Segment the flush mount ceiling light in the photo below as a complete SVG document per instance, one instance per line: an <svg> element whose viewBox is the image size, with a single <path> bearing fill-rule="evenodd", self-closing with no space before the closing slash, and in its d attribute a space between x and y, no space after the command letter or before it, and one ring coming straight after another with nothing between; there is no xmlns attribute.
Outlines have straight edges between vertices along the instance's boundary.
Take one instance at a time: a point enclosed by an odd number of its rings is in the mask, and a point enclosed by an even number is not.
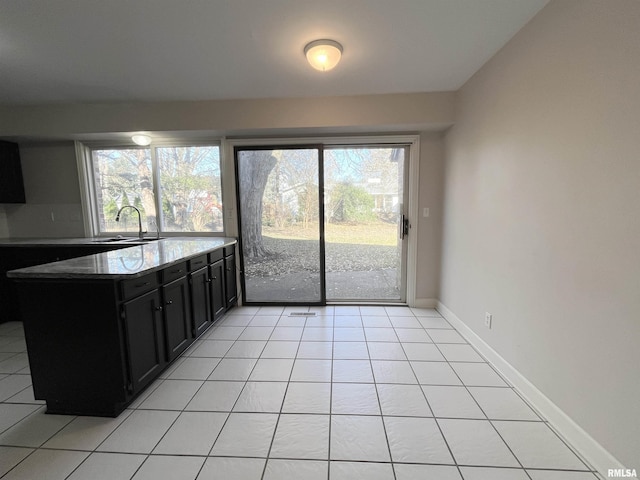
<svg viewBox="0 0 640 480"><path fill-rule="evenodd" d="M134 143L141 146L146 146L151 144L152 140L152 139L149 135L141 134L136 134L131 137L131 138Z"/></svg>
<svg viewBox="0 0 640 480"><path fill-rule="evenodd" d="M311 66L317 70L322 71L328 71L334 68L340 61L343 50L342 45L333 40L323 39L311 42L305 46L304 51L306 57Z"/></svg>

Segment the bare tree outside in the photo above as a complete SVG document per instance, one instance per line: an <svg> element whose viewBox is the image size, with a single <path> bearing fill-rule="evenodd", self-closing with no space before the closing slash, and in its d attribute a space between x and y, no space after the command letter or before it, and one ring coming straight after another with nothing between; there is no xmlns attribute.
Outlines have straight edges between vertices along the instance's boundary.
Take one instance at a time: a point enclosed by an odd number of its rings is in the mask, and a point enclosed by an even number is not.
<svg viewBox="0 0 640 480"><path fill-rule="evenodd" d="M137 232L137 219L131 210L123 212L120 223L115 222L116 213L122 206L131 205L139 209L142 214L143 230L154 230L158 221L156 196L159 191L162 214L161 230L167 232L223 232L219 146L183 146L177 147L158 147L154 149L159 170L160 185L155 185L151 148L131 148L97 149L92 151L92 159L100 228L100 232Z"/></svg>
<svg viewBox="0 0 640 480"><path fill-rule="evenodd" d="M221 177L220 172L219 149L206 146L191 146L187 147L160 147L156 149L156 155L158 159L162 192L163 230L175 232L209 232L222 231Z"/></svg>
<svg viewBox="0 0 640 480"><path fill-rule="evenodd" d="M241 231L244 247L243 251L245 258L250 259L267 257L270 253L264 245L263 238L263 217L264 195L269 175L276 165L277 161L276 157L269 150L259 150L257 151L245 151L239 152L238 162L241 212Z"/></svg>
<svg viewBox="0 0 640 480"><path fill-rule="evenodd" d="M129 205L134 206L141 211L144 230L156 219L155 199L150 151L146 149L131 149L94 150L93 155L94 174L98 202L101 207L99 214L100 230L104 232L115 231L138 231L137 219L125 212L120 223L115 222L116 213L123 206Z"/></svg>

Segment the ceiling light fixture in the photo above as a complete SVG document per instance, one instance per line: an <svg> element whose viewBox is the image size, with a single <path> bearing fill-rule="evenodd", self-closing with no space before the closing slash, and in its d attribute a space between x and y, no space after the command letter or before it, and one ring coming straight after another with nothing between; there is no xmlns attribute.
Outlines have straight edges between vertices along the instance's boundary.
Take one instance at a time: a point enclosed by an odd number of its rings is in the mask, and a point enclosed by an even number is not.
<svg viewBox="0 0 640 480"><path fill-rule="evenodd" d="M313 41L306 45L304 49L305 56L312 67L320 71L328 71L334 68L340 61L343 50L342 45L334 40L323 39Z"/></svg>
<svg viewBox="0 0 640 480"><path fill-rule="evenodd" d="M141 134L136 134L131 137L131 138L134 143L141 146L147 146L151 144L152 140L152 139L149 135Z"/></svg>

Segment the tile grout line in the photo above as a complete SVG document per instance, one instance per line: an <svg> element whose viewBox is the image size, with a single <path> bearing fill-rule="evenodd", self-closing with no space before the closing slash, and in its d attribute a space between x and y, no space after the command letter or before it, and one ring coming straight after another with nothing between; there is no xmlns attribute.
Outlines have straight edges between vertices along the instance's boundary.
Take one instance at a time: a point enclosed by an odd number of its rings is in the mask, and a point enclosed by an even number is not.
<svg viewBox="0 0 640 480"><path fill-rule="evenodd" d="M571 452L588 468L590 472L594 473L598 473L588 461L582 457L582 455L575 450L560 434L550 422L545 419L544 418L543 422L552 432Z"/></svg>
<svg viewBox="0 0 640 480"><path fill-rule="evenodd" d="M541 421L521 420L524 421L529 421L537 423L545 423L559 439L570 451L576 455L581 462L592 472L594 472L593 467L576 452L555 430L545 417L542 415L526 401L514 386L494 367L490 361L483 356L477 350L470 342L466 343L484 359L486 364L507 384L508 388L520 398L533 412ZM496 432L507 446L512 454L521 465L523 465L499 432L493 423L494 419L490 419L467 386L458 375L457 371L451 367L459 378L468 393L481 410ZM530 477L524 466L522 466L526 474ZM436 348L442 353L437 343ZM446 357L447 363L452 363ZM513 420L502 420L505 421L515 421ZM455 363L462 363L460 362L452 362ZM454 328L456 332L458 331Z"/></svg>
<svg viewBox="0 0 640 480"><path fill-rule="evenodd" d="M332 403L333 397L333 376L334 366L335 344L335 307L332 317L332 330L331 353L329 392L329 419L328 442L327 465L327 480L330 480L331 474L331 449L333 413Z"/></svg>
<svg viewBox="0 0 640 480"><path fill-rule="evenodd" d="M154 409L149 409L139 408L160 386L170 379L166 378L163 378L156 388L151 392L145 398L138 406L134 408L134 412L138 410L149 411L169 411L173 412L177 411L179 412L175 419L171 423L171 424L160 437L160 438L151 449L151 451L145 455L150 456L153 454L153 450L159 445L166 436L169 431L175 424L183 413L186 411L183 407L181 410ZM110 437L116 432L129 417L127 417L101 442L94 450L94 452L98 452L98 448ZM204 380L201 385L191 397L185 406L185 408L205 384L206 380ZM227 420L230 415L230 412L228 412L223 426L217 436L212 445L212 449L220 434ZM191 358L189 357L183 357L184 353L178 358ZM213 323L207 330L214 328ZM106 453L123 453L121 452L103 452ZM218 366L220 362L214 368L214 371ZM127 453L133 453L132 451ZM211 452L211 448L209 452Z"/></svg>
<svg viewBox="0 0 640 480"><path fill-rule="evenodd" d="M389 454L389 459L391 467L394 480L396 480L397 476L395 470L394 461L385 421L383 413L380 399L377 386L378 384L373 367L373 364L369 348L369 342L366 335L366 330L364 330L364 325L360 316L361 322L363 325L363 331L365 338L365 344L367 349L367 353L369 357L369 365L371 370L374 383L373 382L374 389L376 393L376 398L378 406L380 413L380 420L382 424L386 443ZM394 332L395 335L395 329Z"/></svg>
<svg viewBox="0 0 640 480"><path fill-rule="evenodd" d="M444 355L437 344L435 344L437 348L443 356L460 381L463 387L467 393L472 399L477 406L485 417L485 418L491 425L500 438L507 447L512 455L516 460L522 469L525 475L530 479L531 479L530 475L526 471L519 458L517 457L508 444L502 437L493 423L480 404L459 375L457 371L451 366L449 361Z"/></svg>
<svg viewBox="0 0 640 480"><path fill-rule="evenodd" d="M243 389L244 389L244 385L243 387L240 391L236 400L229 410L229 412L223 412L228 414L227 415L220 429L220 430L216 436L209 451L198 471L194 480L198 478L202 472L213 449L229 419L233 410L233 408L237 402ZM220 364L225 357L226 356L223 356L220 361L209 375L207 378L208 380L215 370ZM226 355L231 348L235 343L237 341L237 337L236 339L229 348L225 354ZM249 325L245 325L243 329L238 336L239 337L244 331L247 327ZM255 316L255 314L254 313L249 321L249 324ZM256 363L249 374L249 376L250 376L253 369L257 363L257 360ZM246 387L246 380L245 382L244 381ZM205 383L200 387L204 386ZM224 318L221 320L225 320ZM221 326L223 325L218 325ZM207 380L204 381L206 382Z"/></svg>
<svg viewBox="0 0 640 480"><path fill-rule="evenodd" d="M452 368L452 364L465 363L483 363L488 364L493 371L502 379L502 377L488 361L480 362L465 362L467 361L459 362L451 361L445 357L445 362L437 362L440 363L447 363L454 371L454 372L461 382L461 386L464 387L466 392L471 396L475 403L486 418L482 420L489 421L496 432L501 439L518 462L520 464L521 468L494 466L496 465L489 466L489 468L496 468L524 470L526 475L531 478L528 473L526 468L523 467L522 464L512 451L511 448L497 430L493 422L494 421L516 422L533 423L543 423L548 426L564 445L569 448L571 452L575 454L581 462L585 464L588 469L587 471L583 470L572 470L548 468L533 467L532 470L552 471L554 472L571 471L589 473L593 475L597 476L597 472L596 472L575 452L571 446L564 441L553 428L551 424L543 417L532 407L528 403L525 399L523 399L517 390L507 382L505 381L507 387L502 387L486 386L492 388L508 388L516 394L527 406L533 410L536 415L541 419L541 421L524 419L526 420L505 420L493 419L489 418L484 410L480 405L478 401L469 389L469 386L462 382L460 376L456 370ZM27 447L33 449L28 455L10 469L9 471L13 471L17 466L23 463L26 459L31 457L34 453L40 450L61 451L69 451L84 452L88 452L88 454L74 469L69 475L71 476L79 468L84 464L93 453L117 454L134 455L145 455L145 458L140 465L134 474L139 471L148 459L155 455L151 453L147 454L141 454L133 452L98 452L97 449L101 445L122 425L122 422L126 421L126 418L101 442L98 445L95 450L87 450L65 449L59 449L47 447L43 447L44 444L52 438L59 434L63 430L70 424L78 418L76 415L75 417L59 429L54 433L38 447ZM29 417L39 411L44 407L40 404L28 403L12 403L8 401L12 398L31 387L27 386L19 392L4 400L0 402L0 405L5 404L28 405L32 405L36 406L36 409L22 419L16 422L13 426L21 422L28 417ZM329 430L331 427L331 421L332 415L336 416L332 412L332 403L333 371L333 367L335 351L335 339L332 339L332 351L331 364L332 368L331 375L331 379L330 386L331 384L330 395L330 408L329 417L330 417ZM241 380L244 384L241 392L242 392L246 386L249 381L249 378L254 370L263 353L270 339L268 339L262 349L250 373L246 380ZM180 417L180 415L186 411L185 409L186 407L179 410L150 409L145 409L136 407L126 410L132 410L132 413L137 410L150 411L156 410L163 411L179 411L178 416L176 419ZM158 380L161 380L154 389L151 390L140 404L141 405L149 396L153 394L158 387L163 384L169 380L174 380L167 377L162 378ZM278 421L282 412L284 401L286 398L286 393L288 389L291 382L293 368L292 366L292 370L289 374L289 378L283 399L283 402L281 403L280 412L278 416ZM380 398L377 389L377 383L374 377L374 385L376 389L376 393L378 401L378 404L381 410L381 417L383 420L383 426L385 427L380 402ZM197 379L193 379L195 380L203 382L191 398L191 400L204 385L206 381L210 381L214 382L217 380L208 380L209 376L206 380ZM225 421L225 425L241 394L240 392L234 403L229 412L222 412L227 414L227 418ZM365 337L365 342L367 347L367 351L369 355L369 362L373 373L372 361L370 352L369 347L369 342ZM154 448L156 448L159 442L164 438L175 422L175 419L171 426L164 433L159 441ZM205 460L201 466L198 475L199 475L202 470L207 459L211 453L213 445L212 448L207 456L204 456ZM294 360L294 365L298 353L301 347L302 339L300 339ZM422 393L425 398L430 409L430 405L422 388L422 384L418 382L418 386L422 391ZM269 450L271 450L271 447L275 438L275 433L277 430L277 423L274 430L274 434L272 438L272 442ZM440 348L440 344L433 342L433 346L434 344L441 354L443 352ZM402 349L406 356L405 346L402 342L398 342ZM448 448L449 448L448 444L446 440L439 425L438 425L441 434L446 443ZM413 371L413 366L411 362L407 357L407 361L411 367L415 377L415 371ZM438 418L457 418L455 417L433 417L437 424ZM224 427L224 423L218 435L214 441L213 446L218 438ZM336 328L335 320L332 327L332 332L336 333L335 332ZM183 454L185 455L176 455L179 456L190 456L201 457L198 455ZM223 325L212 325L211 331L218 327ZM475 467L482 467L479 465L464 465L462 466ZM242 331L246 330L250 325L251 319L249 324L244 326ZM232 343L229 349L237 342L241 340L236 339ZM362 320L362 312L360 316L361 323L363 324L362 328L365 329L364 324ZM184 357L182 356L187 352L184 352L181 356L182 359L191 358L190 356ZM231 357L226 357L227 351L220 361L225 358L233 358ZM396 327L393 323L391 328L400 328L405 328L403 327ZM220 362L213 368L212 372L217 368ZM227 456L233 458L247 458L245 457L241 457ZM258 315L254 313L251 317L252 319ZM271 336L277 327L277 323L271 334ZM329 444L331 439L330 430L329 431ZM269 453L265 462L265 469L268 459ZM458 468L458 472L460 472L460 465L456 464ZM380 463L378 462L361 462L364 463ZM208 357L192 357L195 358L210 358ZM173 369L174 370L180 365L175 365ZM359 382L344 382L347 383L361 383ZM423 324L422 329L426 331L426 329ZM416 342L419 344L423 344L426 342ZM5 431L13 427L10 425ZM402 463L407 463L412 464L412 462L399 462ZM211 340L209 339L204 339L203 337L202 341ZM472 348L474 347L469 344L465 344ZM15 373L13 374L7 374L10 375L16 375L20 373ZM422 463L416 462L417 465L421 465ZM157 454L159 457L165 454ZM464 345L459 343L452 343L455 344ZM291 459L294 460L303 460L301 459ZM329 452L329 462L330 464L330 456ZM391 462L393 466L393 461L391 458ZM237 357L240 358L248 358L246 357ZM272 340L276 342L280 340ZM28 374L20 374L25 376ZM265 382L269 382L269 380L265 380ZM386 435L386 427L385 429L385 437ZM329 445L329 451L330 453L330 443ZM390 343L397 343L395 342L387 342ZM16 353L17 356L21 353ZM13 447L18 448L18 445ZM172 373L168 373L169 376ZM226 455L221 457L227 457ZM9 446L14 446L12 445L6 445ZM8 474L9 472L4 473ZM388 437L387 442L388 444ZM306 318L305 321L306 324ZM264 470L263 473L264 476ZM394 473L395 476L395 470Z"/></svg>
<svg viewBox="0 0 640 480"><path fill-rule="evenodd" d="M4 474L2 476L3 478L33 455L37 452L41 450L42 446L66 427L70 423L79 417L74 416L74 418L68 422L36 447L20 447L23 448L31 448L34 450L26 456L9 470ZM14 426L31 416L36 414L44 408L45 410L47 405L44 405L38 408L18 422ZM14 447L19 447L17 446L11 446ZM5 402L0 402L1 403Z"/></svg>
<svg viewBox="0 0 640 480"><path fill-rule="evenodd" d="M185 411L184 408L180 410L177 410L179 413L169 427L165 431L164 433L156 443L149 453L147 454L145 459L136 471L137 472L151 455L153 451L162 441L170 430L180 417ZM183 359L180 363L183 363L185 358L191 358L191 355L186 355L189 350L196 350L200 346L191 346L181 354L179 358ZM156 391L159 386L163 384L168 380L171 380L167 377L163 377L163 381L141 402L139 406L141 406L152 393ZM97 448L101 445L124 423L125 419L99 444ZM202 384L191 397L191 398L187 403L187 406L190 402L200 390L206 381L206 378L202 383ZM170 411L165 409L150 409L134 408L134 411L141 410L154 411L152 410L161 411ZM214 325L213 324L207 328L207 331L213 329ZM172 366L171 371L172 372L167 374L170 375L177 367ZM118 452L112 452L115 453L120 453Z"/></svg>
<svg viewBox="0 0 640 480"><path fill-rule="evenodd" d="M464 478L457 460L441 427L437 419L429 401L425 393L421 383L416 374L411 361L407 360L410 367L416 379L419 388L425 400L430 411L433 416L434 423L435 423L448 451L461 478ZM406 351L402 342L400 344L406 357ZM426 334L428 334L424 328Z"/></svg>
<svg viewBox="0 0 640 480"><path fill-rule="evenodd" d="M257 365L258 361L256 360L251 370L248 374L246 380L242 381L244 386L240 390L237 397L227 413L227 416L214 440L210 449L207 455L207 458L211 456L214 448L230 418L234 408L243 392L248 382L251 375L255 369ZM247 325L245 325L245 330L253 320L258 313L252 315ZM222 358L223 359L227 358L226 355L228 353L238 340L236 340L230 347ZM206 463L206 459L201 467L200 472L203 468ZM266 346L266 342L264 347L261 352L267 347ZM245 331L243 330L240 335ZM211 375L214 373L212 371Z"/></svg>
<svg viewBox="0 0 640 480"><path fill-rule="evenodd" d="M516 456L511 447L504 439L493 423L488 417L473 395L472 395L467 386L458 373L450 364L450 363L447 359L447 363L451 369L458 378L461 384L467 393L473 400L480 410L485 417L485 420L479 420L482 421L488 421L492 428L508 449L511 454L520 466L527 477L531 479L530 475L526 471L520 459ZM509 383L505 382L511 388L512 388ZM491 368L491 366L487 361L487 363ZM436 348L439 350L436 343ZM499 376L501 379L503 377Z"/></svg>
<svg viewBox="0 0 640 480"><path fill-rule="evenodd" d="M295 360L297 356L297 352L299 351L301 341L299 341L298 346L296 352L296 356L293 361L285 389L277 416L276 422L269 447L267 451L266 458L262 473L260 478L264 479L269 461L272 448L274 443L278 428L279 423L282 413L282 411L286 397L288 391L289 385L295 364ZM284 308L280 318L285 315ZM304 318L304 323L306 326L306 318ZM305 327L303 326L303 332ZM271 334L273 336L273 330ZM266 343L264 348L266 349ZM281 320L279 318L278 322ZM275 326L274 329L275 332Z"/></svg>

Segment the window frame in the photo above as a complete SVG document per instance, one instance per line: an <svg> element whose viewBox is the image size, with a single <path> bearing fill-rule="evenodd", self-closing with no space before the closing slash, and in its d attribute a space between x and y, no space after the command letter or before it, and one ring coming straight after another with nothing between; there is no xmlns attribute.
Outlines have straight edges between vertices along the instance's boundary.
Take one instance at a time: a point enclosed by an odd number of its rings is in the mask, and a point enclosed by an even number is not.
<svg viewBox="0 0 640 480"><path fill-rule="evenodd" d="M234 148L243 147L307 144L321 145L325 148L349 146L383 146L387 144L406 144L409 148L409 153L405 160L408 164L406 185L408 189L408 213L411 223L415 223L412 233L408 237L406 277L406 304L411 305L416 305L417 297L417 263L419 211L418 197L420 177L420 162L421 154L419 134L370 133L361 135L320 135L314 136L252 137L224 138L223 149L225 153L225 163L229 172L233 171L234 157ZM236 214L228 218L227 228L231 230L231 235L237 237L239 228ZM231 214L233 206L238 202L235 196L235 189L230 186L227 191L235 197L227 199L227 211ZM420 299L422 306L431 306L431 299ZM235 176L232 182L236 182ZM232 219L234 223L230 225Z"/></svg>
<svg viewBox="0 0 640 480"><path fill-rule="evenodd" d="M130 236L132 232L124 231L101 231L99 217L100 207L98 200L93 164L93 151L100 150L135 149L150 150L151 165L153 182L154 201L156 209L156 220L160 234L164 237L225 237L228 227L225 212L224 179L224 153L221 139L181 139L167 139L160 141L155 141L146 147L126 142L95 141L87 142L75 141L78 170L82 185L80 189L85 231L85 236L98 238L105 237L112 237L117 235ZM156 148L178 147L217 147L218 151L220 174L220 192L222 207L222 232L187 232L165 231L161 228L163 222L162 199L162 186L160 182L160 173L159 164L156 153ZM148 231L146 235L154 235L155 231Z"/></svg>

